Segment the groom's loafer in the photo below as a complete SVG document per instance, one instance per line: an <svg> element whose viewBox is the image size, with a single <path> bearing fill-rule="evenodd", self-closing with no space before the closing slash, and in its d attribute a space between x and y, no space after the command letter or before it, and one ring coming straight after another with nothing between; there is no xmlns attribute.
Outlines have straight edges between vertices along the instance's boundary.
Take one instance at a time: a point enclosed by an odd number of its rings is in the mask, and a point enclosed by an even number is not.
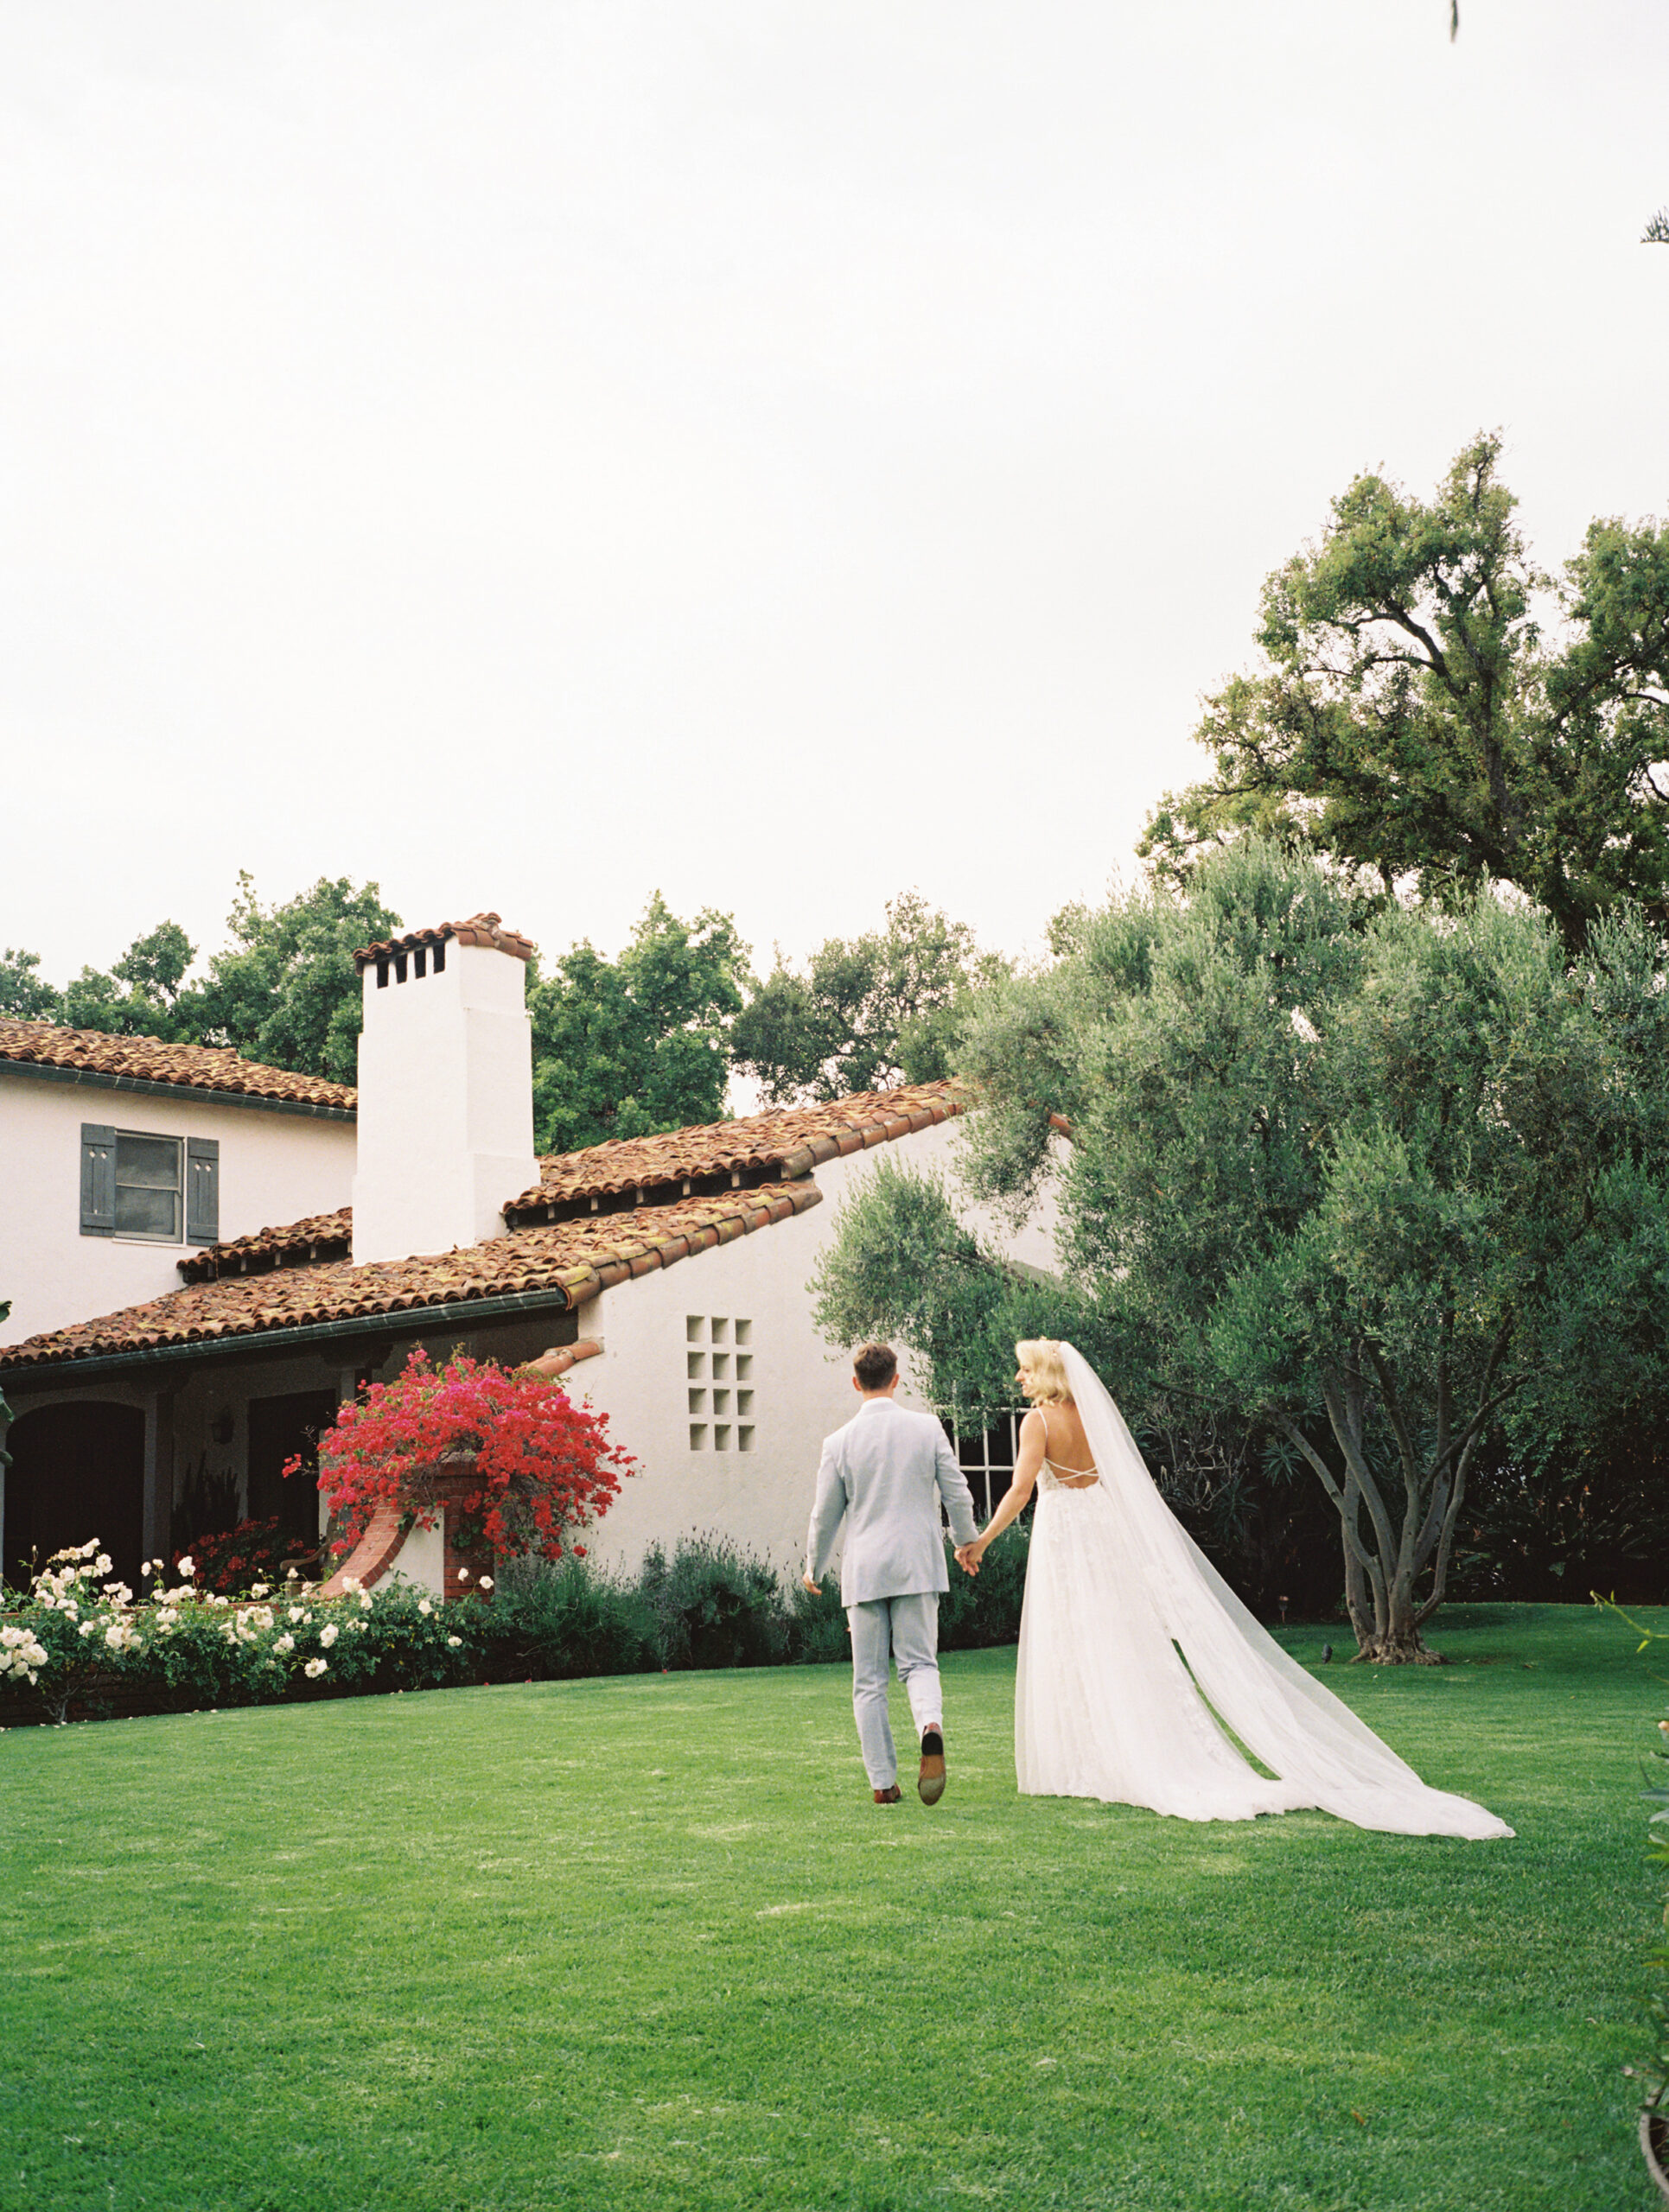
<svg viewBox="0 0 1669 2212"><path fill-rule="evenodd" d="M931 1728L923 1732L917 1792L924 1804L930 1806L937 1803L943 1796L946 1784L946 1766L942 1733L940 1730Z"/></svg>
<svg viewBox="0 0 1669 2212"><path fill-rule="evenodd" d="M878 1805L889 1805L901 1802L901 1790L896 1783L885 1789L876 1789L873 1790L873 1802Z"/></svg>

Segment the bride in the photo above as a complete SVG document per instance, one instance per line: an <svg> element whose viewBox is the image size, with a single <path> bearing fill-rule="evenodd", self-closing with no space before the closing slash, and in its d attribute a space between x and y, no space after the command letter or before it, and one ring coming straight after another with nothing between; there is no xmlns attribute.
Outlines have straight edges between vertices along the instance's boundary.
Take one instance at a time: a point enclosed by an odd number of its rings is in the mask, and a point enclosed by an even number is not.
<svg viewBox="0 0 1669 2212"><path fill-rule="evenodd" d="M1020 1388L1035 1406L1023 1420L1013 1484L982 1535L956 1554L970 1573L1039 1488L1027 1573L1016 1692L1016 1762L1020 1792L1121 1801L1193 1821L1240 1819L1303 1808L1323 1809L1365 1828L1481 1839L1512 1835L1513 1830L1472 1801L1427 1787L1361 1720L1284 1652L1232 1592L1163 1503L1115 1402L1071 1344L1038 1339L1016 1344ZM1252 1766L1228 1732L1275 1777Z"/></svg>

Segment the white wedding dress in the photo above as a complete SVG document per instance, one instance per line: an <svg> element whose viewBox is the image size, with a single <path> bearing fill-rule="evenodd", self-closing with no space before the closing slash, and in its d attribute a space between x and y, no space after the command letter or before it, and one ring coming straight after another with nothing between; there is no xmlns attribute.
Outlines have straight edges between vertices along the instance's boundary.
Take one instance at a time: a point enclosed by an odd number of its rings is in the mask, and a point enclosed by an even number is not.
<svg viewBox="0 0 1669 2212"><path fill-rule="evenodd" d="M1019 1643L1016 1724L1016 1777L1021 1793L1094 1797L1195 1821L1247 1819L1265 1813L1317 1808L1366 1829L1481 1839L1511 1836L1513 1830L1471 1800L1430 1788L1354 1714L1280 1648L1230 1590L1166 1507L1114 1402L1081 1355L1063 1343L1061 1353L1100 1481L1086 1489L1061 1484L1045 1465L1039 1477ZM1259 1775L1226 1734L1226 1728L1277 1778Z"/></svg>

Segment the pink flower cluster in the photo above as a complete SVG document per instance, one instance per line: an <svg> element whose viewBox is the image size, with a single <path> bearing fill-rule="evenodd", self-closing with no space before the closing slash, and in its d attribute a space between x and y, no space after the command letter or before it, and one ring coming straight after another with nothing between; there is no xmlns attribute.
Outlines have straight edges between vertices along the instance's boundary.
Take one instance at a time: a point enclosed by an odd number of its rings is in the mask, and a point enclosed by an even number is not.
<svg viewBox="0 0 1669 2212"><path fill-rule="evenodd" d="M319 1485L336 1521L333 1548L341 1557L354 1549L378 1507L388 1502L412 1513L418 1527L433 1527L439 1510L428 1480L443 1460L471 1457L479 1488L462 1501L466 1519L477 1523L482 1541L498 1555L532 1553L553 1560L562 1557L568 1531L588 1525L606 1510L636 1463L607 1438L607 1416L574 1406L560 1383L460 1355L436 1369L419 1347L394 1382L368 1385L319 1438ZM299 1457L286 1465L286 1475L300 1467Z"/></svg>

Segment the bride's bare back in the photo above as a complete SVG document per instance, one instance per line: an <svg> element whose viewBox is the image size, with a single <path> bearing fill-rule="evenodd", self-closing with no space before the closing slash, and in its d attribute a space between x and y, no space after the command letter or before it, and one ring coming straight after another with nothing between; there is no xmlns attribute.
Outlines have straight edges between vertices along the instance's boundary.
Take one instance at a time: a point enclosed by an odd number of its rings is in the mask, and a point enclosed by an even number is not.
<svg viewBox="0 0 1669 2212"><path fill-rule="evenodd" d="M1035 1408L1022 1424L1022 1452L1031 1440L1025 1432L1033 1431L1042 1446L1040 1460L1064 1487L1087 1488L1099 1478L1076 1403L1068 1400Z"/></svg>

